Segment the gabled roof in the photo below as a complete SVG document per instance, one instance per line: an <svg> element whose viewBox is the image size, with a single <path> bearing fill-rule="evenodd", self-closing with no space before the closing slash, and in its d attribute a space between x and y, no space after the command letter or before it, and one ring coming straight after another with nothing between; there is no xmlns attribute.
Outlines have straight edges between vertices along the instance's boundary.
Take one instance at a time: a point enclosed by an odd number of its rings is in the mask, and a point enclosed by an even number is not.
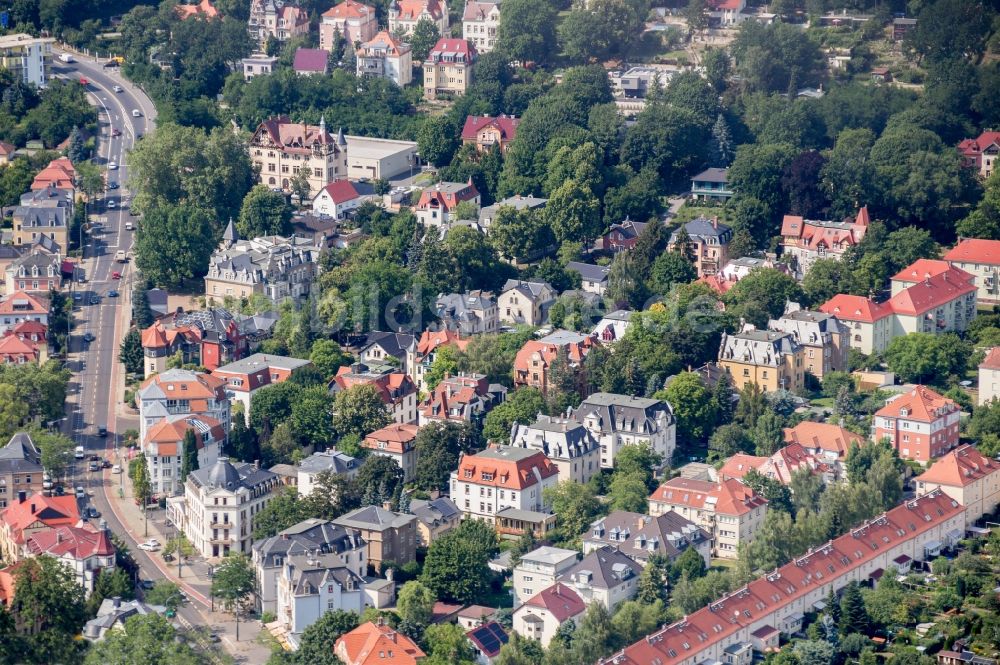
<svg viewBox="0 0 1000 665"><path fill-rule="evenodd" d="M115 550L108 531L95 529L88 524L84 526L61 526L36 532L27 539L26 546L29 552L35 556L45 554L58 558L65 556L80 560L96 556L114 556Z"/></svg>
<svg viewBox="0 0 1000 665"><path fill-rule="evenodd" d="M422 333L417 345L417 353L421 356L425 356L433 352L438 348L446 345L453 344L462 351L467 347L470 340L463 340L458 332L446 328L441 330L426 330Z"/></svg>
<svg viewBox="0 0 1000 665"><path fill-rule="evenodd" d="M1000 370L1000 347L992 347L987 353L983 361L978 366L979 369Z"/></svg>
<svg viewBox="0 0 1000 665"><path fill-rule="evenodd" d="M401 455L412 448L419 428L413 424L407 424L393 423L371 433L367 435L362 443L362 447L374 450L384 450L394 454ZM384 443L386 448L379 448L379 443Z"/></svg>
<svg viewBox="0 0 1000 665"><path fill-rule="evenodd" d="M484 129L490 127L496 128L500 132L502 141L512 141L516 136L517 127L520 121L517 117L502 115L496 117L471 115L466 118L462 131L461 137L463 141L472 141L476 140L478 133ZM479 3L470 2L466 6L467 13L470 5Z"/></svg>
<svg viewBox="0 0 1000 665"><path fill-rule="evenodd" d="M845 459L852 442L862 446L866 441L865 437L834 424L809 421L802 421L794 427L784 429L784 442L789 443L798 443L809 449L819 449L836 454L839 459Z"/></svg>
<svg viewBox="0 0 1000 665"><path fill-rule="evenodd" d="M342 204L360 197L360 195L351 182L345 179L339 179L331 182L316 195L318 196L322 193L326 193L336 205Z"/></svg>
<svg viewBox="0 0 1000 665"><path fill-rule="evenodd" d="M474 46L466 40L462 38L452 38L442 37L430 51L429 58L434 59L450 55L455 56L461 56L461 60L468 63L474 58L476 52Z"/></svg>
<svg viewBox="0 0 1000 665"><path fill-rule="evenodd" d="M875 416L880 417L903 418L928 423L932 422L945 415L960 410L956 403L924 385L918 385L910 391L891 398L886 405L876 412Z"/></svg>
<svg viewBox="0 0 1000 665"><path fill-rule="evenodd" d="M944 260L951 262L963 262L992 265L1000 265L1000 240L974 239L965 239L944 255Z"/></svg>
<svg viewBox="0 0 1000 665"><path fill-rule="evenodd" d="M916 283L947 272L952 268L947 261L934 259L920 258L910 265L903 269L891 278L892 281L896 281L912 283Z"/></svg>
<svg viewBox="0 0 1000 665"><path fill-rule="evenodd" d="M375 14L375 8L371 6L352 0L346 0L324 12L321 16L324 18L343 19L361 19L374 18Z"/></svg>
<svg viewBox="0 0 1000 665"><path fill-rule="evenodd" d="M1000 462L984 456L973 445L963 445L948 453L934 462L928 470L915 479L919 482L930 483L954 487L964 487L1000 471Z"/></svg>
<svg viewBox="0 0 1000 665"><path fill-rule="evenodd" d="M411 639L386 625L367 622L338 638L334 647L336 652L343 654L352 665L408 665L415 664L426 655Z"/></svg>
<svg viewBox="0 0 1000 665"><path fill-rule="evenodd" d="M47 299L27 293L22 291L15 293L0 300L0 314L40 315L49 313L49 303Z"/></svg>
<svg viewBox="0 0 1000 665"><path fill-rule="evenodd" d="M397 57L412 50L410 45L392 36L388 31L382 30L375 35L372 39L362 44L360 50L361 52L380 51L384 51L388 55Z"/></svg>
<svg viewBox="0 0 1000 665"><path fill-rule="evenodd" d="M541 451L508 446L497 448L489 448L474 455L462 455L455 476L461 482L493 486L504 489L523 490L558 475L558 469Z"/></svg>
<svg viewBox="0 0 1000 665"><path fill-rule="evenodd" d="M439 20L443 15L444 11L438 0L397 0L394 5L390 5L390 11L395 10L398 14L399 18L405 20L417 20L425 12L434 20Z"/></svg>
<svg viewBox="0 0 1000 665"><path fill-rule="evenodd" d="M652 502L658 502L670 505L683 505L690 508L706 510L728 515L742 515L769 503L766 499L757 495L754 491L734 479L725 480L718 483L680 477L676 477L668 481L656 489L648 499Z"/></svg>
<svg viewBox="0 0 1000 665"><path fill-rule="evenodd" d="M499 0L492 1L472 0L468 0L463 11L463 21L472 21L472 22L485 20L489 15L499 9Z"/></svg>
<svg viewBox="0 0 1000 665"><path fill-rule="evenodd" d="M769 461L769 457L751 455L741 452L735 454L728 458L718 472L720 478L732 478L741 479L751 470L759 470Z"/></svg>
<svg viewBox="0 0 1000 665"><path fill-rule="evenodd" d="M575 261L571 261L566 264L565 269L579 273L584 281L603 283L607 281L610 273L610 266L604 266Z"/></svg>
<svg viewBox="0 0 1000 665"><path fill-rule="evenodd" d="M559 581L526 600L524 606L530 608L543 608L547 610L561 623L577 617L584 613L587 608L580 596L569 587Z"/></svg>
<svg viewBox="0 0 1000 665"><path fill-rule="evenodd" d="M369 505L356 509L333 520L337 525L359 529L381 531L392 528L397 529L404 527L416 520L415 516L384 509L380 506Z"/></svg>
<svg viewBox="0 0 1000 665"><path fill-rule="evenodd" d="M37 345L29 341L23 340L15 335L8 335L0 338L0 358L9 359L15 362L24 362L37 361L40 356L40 351Z"/></svg>
<svg viewBox="0 0 1000 665"><path fill-rule="evenodd" d="M68 526L75 524L80 520L77 502L75 496L54 496L50 497L35 493L27 496L23 502L16 500L0 513L0 520L8 525L16 541L20 543L24 542L22 531L36 523L40 522L49 527Z"/></svg>
<svg viewBox="0 0 1000 665"><path fill-rule="evenodd" d="M184 20L193 16L200 16L206 18L216 18L222 16L217 8L212 4L210 0L201 0L196 4L179 4L174 7L174 10L180 19Z"/></svg>
<svg viewBox="0 0 1000 665"><path fill-rule="evenodd" d="M304 72L325 73L328 67L329 53L323 49L299 48L294 52L293 69L297 72Z"/></svg>
<svg viewBox="0 0 1000 665"><path fill-rule="evenodd" d="M844 294L838 294L819 307L820 311L835 315L842 321L856 321L868 323L873 323L892 315L892 308L884 303L877 303L867 297Z"/></svg>

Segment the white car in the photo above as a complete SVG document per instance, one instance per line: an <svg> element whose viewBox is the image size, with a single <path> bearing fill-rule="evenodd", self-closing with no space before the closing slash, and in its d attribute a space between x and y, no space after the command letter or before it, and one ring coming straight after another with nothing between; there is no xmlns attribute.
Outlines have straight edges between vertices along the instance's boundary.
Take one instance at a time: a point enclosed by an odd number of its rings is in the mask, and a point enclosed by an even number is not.
<svg viewBox="0 0 1000 665"><path fill-rule="evenodd" d="M116 162L110 162L108 165L108 170L117 170L118 166Z"/></svg>
<svg viewBox="0 0 1000 665"><path fill-rule="evenodd" d="M133 117L141 117L142 113L137 109L133 109L131 113Z"/></svg>
<svg viewBox="0 0 1000 665"><path fill-rule="evenodd" d="M123 92L123 88L119 85L114 85L112 90L116 93L120 93Z"/></svg>
<svg viewBox="0 0 1000 665"><path fill-rule="evenodd" d="M139 545L139 549L150 552L158 550L160 547L160 543L155 539L150 539L140 544Z"/></svg>
<svg viewBox="0 0 1000 665"><path fill-rule="evenodd" d="M114 474L118 474L122 472L122 468L120 465L116 464L112 466L111 472Z"/></svg>
<svg viewBox="0 0 1000 665"><path fill-rule="evenodd" d="M85 456L85 450L83 446L76 446L75 448L74 455L75 459L83 459Z"/></svg>
<svg viewBox="0 0 1000 665"><path fill-rule="evenodd" d="M115 209L117 206L116 202L113 200L109 200L107 203L107 208L111 209Z"/></svg>

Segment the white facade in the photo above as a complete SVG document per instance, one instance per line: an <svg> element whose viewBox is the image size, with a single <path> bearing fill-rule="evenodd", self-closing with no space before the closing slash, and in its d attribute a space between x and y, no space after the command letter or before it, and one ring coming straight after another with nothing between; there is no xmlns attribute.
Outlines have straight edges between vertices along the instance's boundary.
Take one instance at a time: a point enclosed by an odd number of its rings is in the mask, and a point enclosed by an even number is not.
<svg viewBox="0 0 1000 665"><path fill-rule="evenodd" d="M522 556L521 561L512 571L512 587L514 595L514 607L518 606L553 584L560 575L577 563L577 552L573 550L544 546Z"/></svg>
<svg viewBox="0 0 1000 665"><path fill-rule="evenodd" d="M357 208L365 201L365 197L360 195L344 200L336 201L327 189L322 189L314 198L312 202L312 208L315 213L331 216L336 219L343 219L348 212Z"/></svg>
<svg viewBox="0 0 1000 665"><path fill-rule="evenodd" d="M676 447L676 420L669 404L661 400L606 393L594 393L577 408L575 417L594 435L600 445L601 468L613 468L617 454L625 446L646 444L659 455L665 464L669 464Z"/></svg>
<svg viewBox="0 0 1000 665"><path fill-rule="evenodd" d="M36 38L23 33L0 36L0 67L9 70L16 78L18 77L26 84L33 85L40 88L44 88L47 82L46 71L46 61L51 58L51 45L55 40L51 38Z"/></svg>
<svg viewBox="0 0 1000 665"><path fill-rule="evenodd" d="M361 614L365 608L364 579L348 568L338 565L333 560L340 555L328 554L314 557L308 556L294 556L281 567L277 582L276 615L292 635L300 634L327 612L341 610Z"/></svg>
<svg viewBox="0 0 1000 665"><path fill-rule="evenodd" d="M478 2L474 0L467 0L463 16L463 38L475 46L477 53L483 54L494 50L500 21L500 2Z"/></svg>

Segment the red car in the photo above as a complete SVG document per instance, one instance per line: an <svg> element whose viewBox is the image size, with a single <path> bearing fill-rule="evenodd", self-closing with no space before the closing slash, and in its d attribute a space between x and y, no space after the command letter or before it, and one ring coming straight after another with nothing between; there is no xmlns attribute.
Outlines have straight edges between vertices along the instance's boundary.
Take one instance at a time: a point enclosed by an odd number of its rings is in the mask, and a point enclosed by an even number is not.
<svg viewBox="0 0 1000 665"><path fill-rule="evenodd" d="M89 84L89 82L85 77L81 77L79 80L80 84L85 86Z"/></svg>
<svg viewBox="0 0 1000 665"><path fill-rule="evenodd" d="M116 280L120 280L121 278L121 273L119 272L113 272L112 275L112 279Z"/></svg>
<svg viewBox="0 0 1000 665"><path fill-rule="evenodd" d="M114 137L119 137L123 134L122 133L119 129L115 128L117 129L112 129L111 134Z"/></svg>

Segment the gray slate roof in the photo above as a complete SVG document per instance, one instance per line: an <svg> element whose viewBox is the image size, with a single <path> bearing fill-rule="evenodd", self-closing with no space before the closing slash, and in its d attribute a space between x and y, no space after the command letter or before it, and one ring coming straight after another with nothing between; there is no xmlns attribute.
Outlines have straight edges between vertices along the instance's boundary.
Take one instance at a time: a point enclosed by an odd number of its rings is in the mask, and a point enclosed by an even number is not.
<svg viewBox="0 0 1000 665"><path fill-rule="evenodd" d="M301 461L298 467L300 471L304 471L308 473L319 473L325 471L331 471L334 473L348 473L356 470L359 466L359 461L355 458L338 451L331 450L327 451L314 453Z"/></svg>
<svg viewBox="0 0 1000 665"><path fill-rule="evenodd" d="M402 359L405 358L408 349L416 344L416 338L412 335L404 333L400 333L379 331L374 331L368 334L366 341L361 351L363 353L372 346L377 344L388 354L394 357Z"/></svg>
<svg viewBox="0 0 1000 665"><path fill-rule="evenodd" d="M631 578L637 577L642 567L637 563L617 550L606 546L593 551L558 578L564 580L582 581L581 574L590 573L591 577L589 584L592 588L610 589L614 588Z"/></svg>
<svg viewBox="0 0 1000 665"><path fill-rule="evenodd" d="M572 261L567 263L566 270L576 271L580 274L583 281L602 283L607 281L610 270L610 266L603 266L581 262Z"/></svg>
<svg viewBox="0 0 1000 665"><path fill-rule="evenodd" d="M411 513L417 517L422 523L430 525L435 525L452 519L461 512L457 505L449 498L445 497L442 497L428 501L416 499L412 500L410 506Z"/></svg>
<svg viewBox="0 0 1000 665"><path fill-rule="evenodd" d="M14 434L10 440L0 451L0 474L31 472L39 472L43 471L40 459L40 453L30 436L27 432L19 432Z"/></svg>
<svg viewBox="0 0 1000 665"><path fill-rule="evenodd" d="M275 536L254 542L253 548L260 558L264 567L274 567L276 557L285 558L295 555L303 555L315 551L322 553L340 553L351 550L356 550L365 546L365 542L358 531L340 526L326 520L310 518L280 532Z"/></svg>
<svg viewBox="0 0 1000 665"><path fill-rule="evenodd" d="M210 467L194 471L189 474L196 484L202 487L213 487L224 488L234 492L241 488L252 490L277 478L276 474L266 470L258 468L252 464L240 462L232 463L225 457L220 457L216 463Z"/></svg>
<svg viewBox="0 0 1000 665"><path fill-rule="evenodd" d="M417 519L414 515L398 513L376 506L371 505L359 508L336 519L334 523L342 526L361 529L382 531L391 528L401 528Z"/></svg>
<svg viewBox="0 0 1000 665"><path fill-rule="evenodd" d="M699 217L684 224L684 228L692 239L706 239L711 237L720 238L724 236L731 236L731 230L729 226L721 223L713 223L713 221L703 217ZM676 229L671 235L670 242L675 242L677 234Z"/></svg>

